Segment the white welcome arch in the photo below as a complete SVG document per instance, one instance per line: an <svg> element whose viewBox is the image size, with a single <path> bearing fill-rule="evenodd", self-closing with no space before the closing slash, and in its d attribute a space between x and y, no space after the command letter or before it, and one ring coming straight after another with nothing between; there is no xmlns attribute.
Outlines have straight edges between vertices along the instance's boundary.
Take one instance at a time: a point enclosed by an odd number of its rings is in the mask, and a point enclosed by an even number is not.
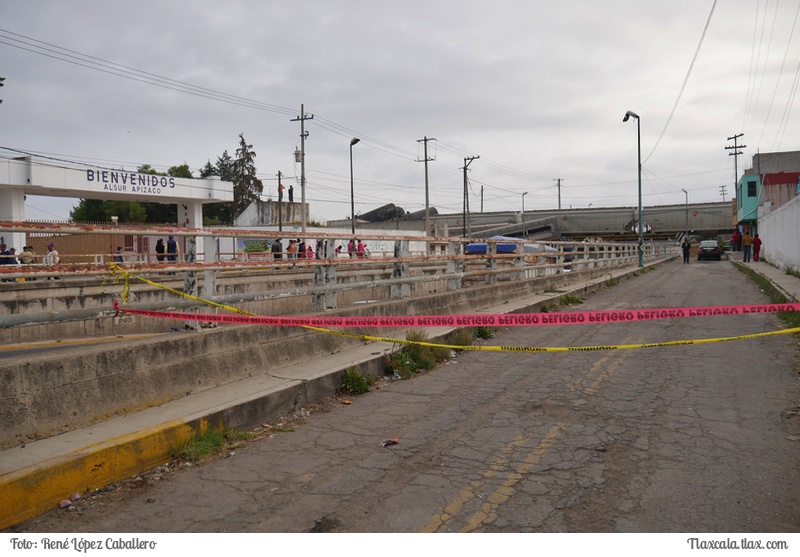
<svg viewBox="0 0 800 557"><path fill-rule="evenodd" d="M190 179L154 175L122 170L115 170L76 164L33 156L26 156L0 161L0 221L21 222L25 220L24 207L26 195L165 203L178 205L178 225L187 228L202 228L202 205L207 203L228 202L233 201L233 185L229 182L224 182L215 177L204 179ZM10 246L22 247L25 241L25 234L13 232L5 242Z"/></svg>

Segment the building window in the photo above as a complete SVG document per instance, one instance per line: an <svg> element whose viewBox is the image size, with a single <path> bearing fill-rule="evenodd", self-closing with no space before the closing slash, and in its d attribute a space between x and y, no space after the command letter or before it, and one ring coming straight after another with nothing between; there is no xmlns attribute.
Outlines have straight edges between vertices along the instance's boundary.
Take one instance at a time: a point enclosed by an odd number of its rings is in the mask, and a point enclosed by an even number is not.
<svg viewBox="0 0 800 557"><path fill-rule="evenodd" d="M755 181L748 181L747 184L747 196L750 197L756 197L757 195L757 186L756 188L757 182Z"/></svg>

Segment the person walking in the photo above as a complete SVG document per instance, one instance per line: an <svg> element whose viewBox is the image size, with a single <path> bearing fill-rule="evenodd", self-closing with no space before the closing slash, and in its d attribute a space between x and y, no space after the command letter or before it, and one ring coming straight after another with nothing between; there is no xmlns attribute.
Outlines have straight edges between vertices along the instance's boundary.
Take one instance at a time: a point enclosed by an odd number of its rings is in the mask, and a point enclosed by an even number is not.
<svg viewBox="0 0 800 557"><path fill-rule="evenodd" d="M750 262L751 258L751 252L753 241L753 239L749 231L746 231L742 238L743 262Z"/></svg>
<svg viewBox="0 0 800 557"><path fill-rule="evenodd" d="M752 241L753 257L753 262L758 262L759 260L761 248L763 243L758 234L756 234Z"/></svg>
<svg viewBox="0 0 800 557"><path fill-rule="evenodd" d="M682 251L683 255L683 263L688 265L689 261L691 245L688 239L689 238L685 238L681 246Z"/></svg>

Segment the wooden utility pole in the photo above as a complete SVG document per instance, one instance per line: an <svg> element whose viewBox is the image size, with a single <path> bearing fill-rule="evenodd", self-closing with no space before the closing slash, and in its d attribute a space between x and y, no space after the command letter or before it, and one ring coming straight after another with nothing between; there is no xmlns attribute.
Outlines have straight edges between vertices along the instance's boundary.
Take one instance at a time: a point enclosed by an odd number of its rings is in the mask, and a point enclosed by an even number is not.
<svg viewBox="0 0 800 557"><path fill-rule="evenodd" d="M301 125L301 145L300 152L301 174L301 231L305 236L306 228L306 191L305 168L305 153L304 144L305 140L308 135L304 128L304 124L305 120L310 120L314 118L313 114L305 114L303 104L301 104L301 112L299 116L290 121L300 121Z"/></svg>

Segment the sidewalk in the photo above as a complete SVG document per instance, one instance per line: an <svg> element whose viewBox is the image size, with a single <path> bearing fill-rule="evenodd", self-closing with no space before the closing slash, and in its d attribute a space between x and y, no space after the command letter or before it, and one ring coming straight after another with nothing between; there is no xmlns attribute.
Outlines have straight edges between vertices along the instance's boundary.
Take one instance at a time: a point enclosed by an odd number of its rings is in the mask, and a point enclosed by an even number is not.
<svg viewBox="0 0 800 557"><path fill-rule="evenodd" d="M790 274L763 261L746 263L741 261L741 252L737 252L731 255L731 261L738 265L741 265L761 275L771 282L779 290L786 296L787 300L791 302L797 302L800 298L800 277Z"/></svg>

